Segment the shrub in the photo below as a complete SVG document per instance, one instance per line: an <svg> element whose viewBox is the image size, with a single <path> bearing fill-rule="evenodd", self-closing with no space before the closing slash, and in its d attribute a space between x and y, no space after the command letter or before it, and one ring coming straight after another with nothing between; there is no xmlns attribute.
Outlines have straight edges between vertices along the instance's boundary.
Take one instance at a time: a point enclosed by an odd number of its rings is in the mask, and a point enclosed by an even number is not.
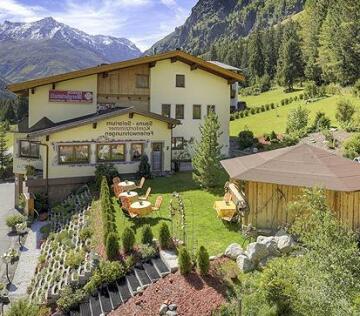
<svg viewBox="0 0 360 316"><path fill-rule="evenodd" d="M257 85L260 92L265 92L270 90L271 86L271 79L269 75L265 74L265 75L258 79L258 81Z"/></svg>
<svg viewBox="0 0 360 316"><path fill-rule="evenodd" d="M290 102L291 101L287 98L285 98L285 105L288 105Z"/></svg>
<svg viewBox="0 0 360 316"><path fill-rule="evenodd" d="M285 104L285 99L282 99L280 102L281 106L284 106Z"/></svg>
<svg viewBox="0 0 360 316"><path fill-rule="evenodd" d="M246 117L249 116L249 110L245 110L244 113L244 114Z"/></svg>
<svg viewBox="0 0 360 316"><path fill-rule="evenodd" d="M83 250L70 250L67 254L65 260L65 266L74 269L78 268L82 263L85 259L85 254Z"/></svg>
<svg viewBox="0 0 360 316"><path fill-rule="evenodd" d="M152 246L148 244L144 244L139 247L139 252L142 260L146 261L155 256L156 254L156 249Z"/></svg>
<svg viewBox="0 0 360 316"><path fill-rule="evenodd" d="M263 104L261 107L261 112L265 112L265 106Z"/></svg>
<svg viewBox="0 0 360 316"><path fill-rule="evenodd" d="M241 118L243 118L245 113L244 112L240 112L239 114Z"/></svg>
<svg viewBox="0 0 360 316"><path fill-rule="evenodd" d="M352 91L354 96L356 97L360 97L360 79L358 79L355 83L353 87L353 90Z"/></svg>
<svg viewBox="0 0 360 316"><path fill-rule="evenodd" d="M86 294L84 290L78 288L75 292L70 286L66 286L60 293L60 297L57 302L57 305L60 310L64 312L68 312L69 311L73 308L78 306L81 302L83 302L86 297Z"/></svg>
<svg viewBox="0 0 360 316"><path fill-rule="evenodd" d="M319 131L325 129L329 129L331 126L331 120L327 117L326 116L324 112L319 112L321 111L317 112L312 126L311 129L313 131Z"/></svg>
<svg viewBox="0 0 360 316"><path fill-rule="evenodd" d="M192 269L192 264L190 256L186 248L187 247L181 247L179 251L178 258L179 268L180 272L182 275L186 275L190 273Z"/></svg>
<svg viewBox="0 0 360 316"><path fill-rule="evenodd" d="M28 300L26 299L18 299L20 300L15 300L10 306L10 307L6 313L6 316L38 316L39 314L39 307Z"/></svg>
<svg viewBox="0 0 360 316"><path fill-rule="evenodd" d="M300 131L305 129L308 123L309 111L305 108L304 108L300 106L295 109L291 110L288 115L287 124L287 131L288 133L292 133L294 132L299 133Z"/></svg>
<svg viewBox="0 0 360 316"><path fill-rule="evenodd" d="M93 234L93 232L91 228L89 227L85 227L80 230L79 235L81 241L85 241L90 238Z"/></svg>
<svg viewBox="0 0 360 316"><path fill-rule="evenodd" d="M110 284L121 278L121 277L125 275L125 272L123 268L119 262L117 261L109 262L111 261L102 261L99 266L98 271L95 273L99 273L101 277L102 283L109 284Z"/></svg>
<svg viewBox="0 0 360 316"><path fill-rule="evenodd" d="M95 179L96 187L98 188L100 185L103 178L104 176L107 180L107 183L110 184L112 183L112 179L117 176L118 176L118 173L116 169L113 164L109 163L105 163L107 164L98 164L96 165L95 174Z"/></svg>
<svg viewBox="0 0 360 316"><path fill-rule="evenodd" d="M340 100L337 104L337 108L335 116L341 127L346 128L350 126L352 119L353 116L355 112L355 108L353 104L350 101L346 100Z"/></svg>
<svg viewBox="0 0 360 316"><path fill-rule="evenodd" d="M11 215L6 218L6 225L11 228L15 228L16 225L22 223L23 223L27 220L26 219L23 215L17 214L13 214L15 215Z"/></svg>
<svg viewBox="0 0 360 316"><path fill-rule="evenodd" d="M318 97L320 93L319 88L314 81L311 81L307 83L306 84L304 89L304 93L306 97L305 99L310 99Z"/></svg>
<svg viewBox="0 0 360 316"><path fill-rule="evenodd" d="M344 142L343 146L343 150L344 156L348 158L353 159L359 156L360 156L360 134L355 134L348 140Z"/></svg>
<svg viewBox="0 0 360 316"><path fill-rule="evenodd" d="M270 110L270 104L266 104L265 107L266 112L267 111Z"/></svg>
<svg viewBox="0 0 360 316"><path fill-rule="evenodd" d="M164 222L163 222L160 227L159 234L159 240L160 248L165 249L169 249L171 246L171 237L168 225Z"/></svg>
<svg viewBox="0 0 360 316"><path fill-rule="evenodd" d="M339 86L333 83L331 83L325 87L325 90L326 94L333 95L339 95L341 94L341 90Z"/></svg>
<svg viewBox="0 0 360 316"><path fill-rule="evenodd" d="M105 246L106 248L106 252L108 260L112 261L117 259L118 255L119 249L118 237L116 233L112 232L108 234Z"/></svg>
<svg viewBox="0 0 360 316"><path fill-rule="evenodd" d="M149 178L151 177L151 165L150 167L148 156L145 154L143 154L140 159L140 161L139 168L137 174L140 179L142 177Z"/></svg>
<svg viewBox="0 0 360 316"><path fill-rule="evenodd" d="M209 255L205 247L203 246L202 245L199 249L197 256L197 266L201 275L205 275L208 274L210 265L209 256Z"/></svg>
<svg viewBox="0 0 360 316"><path fill-rule="evenodd" d="M253 132L247 129L246 129L242 131L238 134L238 136L239 148L242 150L246 148L252 147L254 145L255 141Z"/></svg>
<svg viewBox="0 0 360 316"><path fill-rule="evenodd" d="M252 107L250 110L250 112L251 114L255 114L256 112L256 108Z"/></svg>
<svg viewBox="0 0 360 316"><path fill-rule="evenodd" d="M325 128L322 132L322 133L324 136L327 143L327 147L331 149L335 149L337 142L333 134L330 130L326 129Z"/></svg>
<svg viewBox="0 0 360 316"><path fill-rule="evenodd" d="M133 267L136 263L136 258L132 255L128 255L130 256L127 256L124 262L125 267L127 271L128 271L133 268Z"/></svg>
<svg viewBox="0 0 360 316"><path fill-rule="evenodd" d="M299 97L300 100L303 100L304 98L304 94L300 94Z"/></svg>
<svg viewBox="0 0 360 316"><path fill-rule="evenodd" d="M230 121L234 121L235 120L235 116L232 112L232 114L230 114Z"/></svg>
<svg viewBox="0 0 360 316"><path fill-rule="evenodd" d="M275 104L273 103L270 104L271 109L275 109Z"/></svg>
<svg viewBox="0 0 360 316"><path fill-rule="evenodd" d="M141 242L144 244L146 244L151 245L153 242L153 234L150 225L145 225L142 229Z"/></svg>
<svg viewBox="0 0 360 316"><path fill-rule="evenodd" d="M123 232L122 235L122 243L123 249L125 253L130 253L133 249L135 242L135 236L133 230L128 227L126 227Z"/></svg>
<svg viewBox="0 0 360 316"><path fill-rule="evenodd" d="M46 237L47 239L51 231L51 226L52 225L48 224L44 226L43 225L40 229L40 233L42 234L42 237L46 239Z"/></svg>

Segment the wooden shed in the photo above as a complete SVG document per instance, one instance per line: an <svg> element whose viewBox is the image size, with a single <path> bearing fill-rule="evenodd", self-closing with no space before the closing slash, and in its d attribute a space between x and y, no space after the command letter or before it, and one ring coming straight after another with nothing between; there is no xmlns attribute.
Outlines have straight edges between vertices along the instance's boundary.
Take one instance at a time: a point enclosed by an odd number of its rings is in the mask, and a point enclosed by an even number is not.
<svg viewBox="0 0 360 316"><path fill-rule="evenodd" d="M248 211L245 216L244 223L251 224L257 228L274 229L291 224L294 218L294 214L290 214L287 207L288 203L297 200L304 188L319 187L324 188L329 206L335 213L339 220L355 230L360 229L360 164L356 163L325 150L306 144L301 144L294 146L221 161L221 163L229 175L231 180L238 183L243 189L248 205Z"/></svg>

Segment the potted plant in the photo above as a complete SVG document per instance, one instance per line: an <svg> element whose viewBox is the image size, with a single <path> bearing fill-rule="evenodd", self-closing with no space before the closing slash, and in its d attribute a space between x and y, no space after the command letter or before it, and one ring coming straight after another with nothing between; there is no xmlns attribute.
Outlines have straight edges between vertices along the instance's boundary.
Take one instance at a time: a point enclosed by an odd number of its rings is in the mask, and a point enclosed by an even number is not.
<svg viewBox="0 0 360 316"><path fill-rule="evenodd" d="M26 176L28 177L32 177L35 176L35 171L36 171L35 167L31 165L27 165L25 168L26 172Z"/></svg>
<svg viewBox="0 0 360 316"><path fill-rule="evenodd" d="M11 232L15 232L16 230L16 225L19 224L24 223L26 220L27 219L23 216L19 214L13 214L15 215L11 215L6 218L6 224L11 230Z"/></svg>

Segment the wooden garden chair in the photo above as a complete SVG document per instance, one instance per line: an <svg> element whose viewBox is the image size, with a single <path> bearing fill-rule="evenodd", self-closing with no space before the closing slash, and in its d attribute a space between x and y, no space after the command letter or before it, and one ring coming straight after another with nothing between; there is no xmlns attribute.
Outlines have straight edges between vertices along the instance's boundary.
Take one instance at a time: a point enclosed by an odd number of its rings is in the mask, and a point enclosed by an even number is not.
<svg viewBox="0 0 360 316"><path fill-rule="evenodd" d="M138 189L142 189L144 185L145 181L145 177L142 177L139 183L139 186L138 184L136 188Z"/></svg>
<svg viewBox="0 0 360 316"><path fill-rule="evenodd" d="M159 211L161 207L163 201L163 197L162 196L158 196L156 199L154 206L152 207L152 211Z"/></svg>
<svg viewBox="0 0 360 316"><path fill-rule="evenodd" d="M144 200L142 201L148 200L149 196L151 192L151 187L148 187L146 191L145 195L141 196L138 197L139 200Z"/></svg>

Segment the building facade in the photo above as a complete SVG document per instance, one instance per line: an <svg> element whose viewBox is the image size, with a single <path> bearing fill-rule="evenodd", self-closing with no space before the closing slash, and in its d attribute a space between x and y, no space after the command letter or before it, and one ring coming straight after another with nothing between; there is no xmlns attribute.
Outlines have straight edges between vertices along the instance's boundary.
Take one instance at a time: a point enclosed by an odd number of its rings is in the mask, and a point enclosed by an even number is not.
<svg viewBox="0 0 360 316"><path fill-rule="evenodd" d="M123 62L100 66L11 85L7 88L16 93L28 96L29 100L28 117L20 122L14 138L14 172L16 176L16 199L21 194L24 186L31 192L46 192L51 200L59 200L77 186L90 180L93 176L97 165L109 162L113 163L120 174L135 174L138 169L140 157L147 154L153 173L166 173L171 171L172 160L185 152L188 144L195 144L200 138L199 128L209 111L215 111L218 115L223 133L220 140L223 155L227 156L229 148L229 109L232 83L243 79L243 76L180 51L176 51L154 56L145 57Z"/></svg>

